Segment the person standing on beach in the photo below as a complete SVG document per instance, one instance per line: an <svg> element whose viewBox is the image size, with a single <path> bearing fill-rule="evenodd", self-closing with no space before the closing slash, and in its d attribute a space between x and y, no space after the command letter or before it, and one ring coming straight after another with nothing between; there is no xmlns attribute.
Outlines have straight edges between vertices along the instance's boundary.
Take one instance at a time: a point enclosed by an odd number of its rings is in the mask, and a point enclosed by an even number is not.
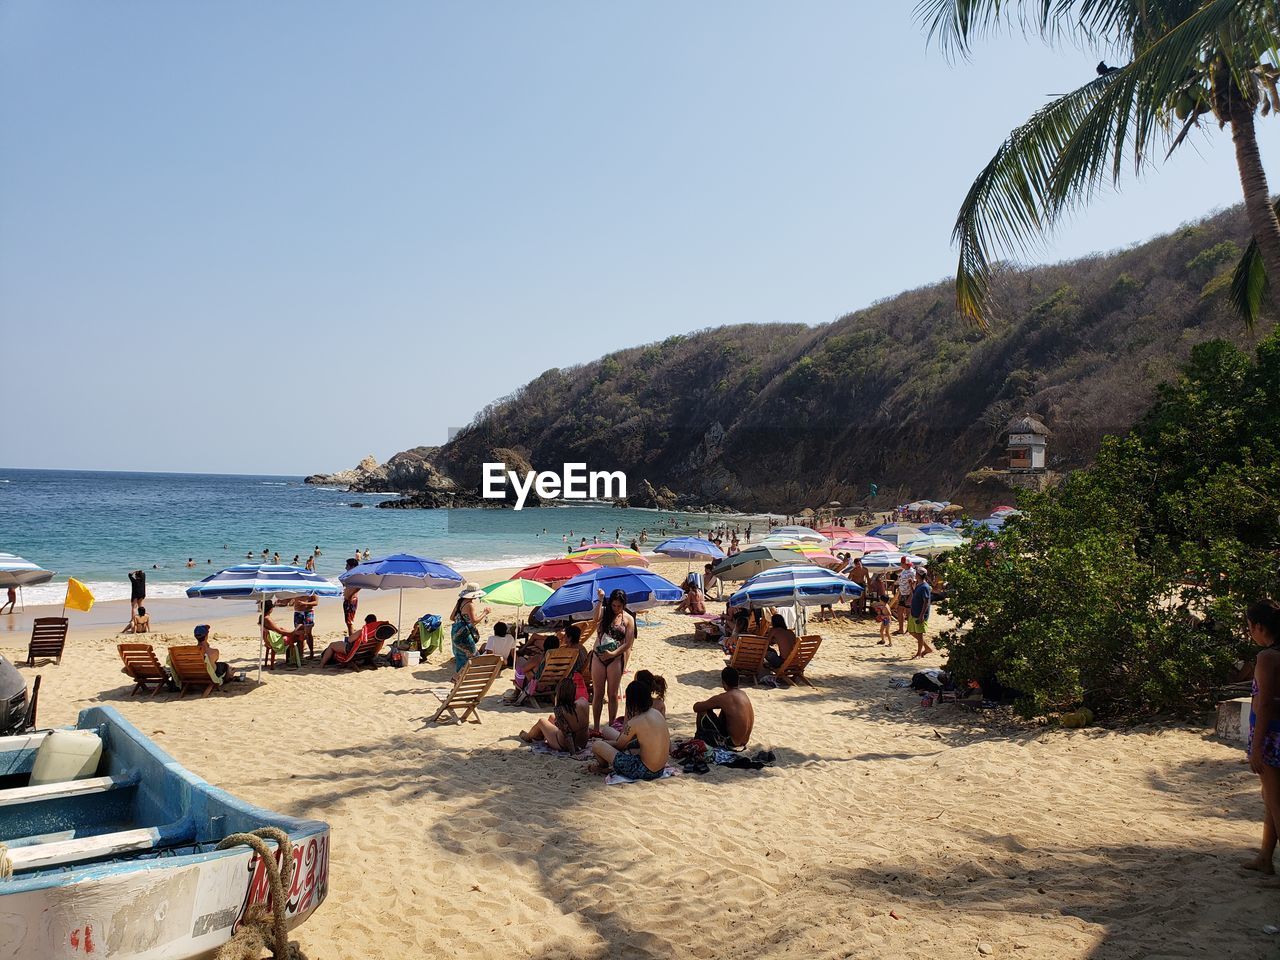
<svg viewBox="0 0 1280 960"><path fill-rule="evenodd" d="M146 576L143 570L139 569L129 573L128 578L130 582L130 591L131 615L136 615L138 607L146 600Z"/></svg>
<svg viewBox="0 0 1280 960"><path fill-rule="evenodd" d="M925 638L932 601L932 588L922 572L912 593L909 606L910 615L907 621L907 630L917 643L917 650L912 658L922 658L935 651Z"/></svg>
<svg viewBox="0 0 1280 960"><path fill-rule="evenodd" d="M627 599L624 590L615 589L606 600L603 590L599 590L594 612L596 640L592 654L593 732L598 735L603 704L607 694L610 726L617 717L619 687L636 634L635 616L627 609Z"/></svg>
<svg viewBox="0 0 1280 960"><path fill-rule="evenodd" d="M892 607L898 627L894 635L900 635L906 632L905 625L906 617L916 573L909 560L906 556L901 556L900 566L896 574L896 586L895 601Z"/></svg>
<svg viewBox="0 0 1280 960"><path fill-rule="evenodd" d="M1270 876L1275 874L1273 862L1280 825L1280 650L1276 647L1280 639L1280 605L1275 600L1267 599L1251 604L1246 613L1249 638L1261 649L1256 658L1253 678L1249 736L1246 749L1250 768L1260 778L1264 807L1262 841L1259 853L1241 866Z"/></svg>
<svg viewBox="0 0 1280 960"><path fill-rule="evenodd" d="M359 588L344 585L342 607L346 630L346 635L350 636L353 629L353 624L357 609ZM346 559L346 570L349 571L359 564L355 557Z"/></svg>
<svg viewBox="0 0 1280 960"><path fill-rule="evenodd" d="M314 643L313 634L315 619L315 611L318 606L318 596L314 593L293 600L294 613L293 618L295 633L300 633L299 651L301 654L301 643L305 642L308 648L308 658L314 658Z"/></svg>
<svg viewBox="0 0 1280 960"><path fill-rule="evenodd" d="M461 671L471 657L475 657L479 638L478 624L486 619L490 612L490 607L479 608L476 602L485 595L477 583L467 582L460 593L450 616L452 646L456 673Z"/></svg>
<svg viewBox="0 0 1280 960"><path fill-rule="evenodd" d="M15 608L17 596L17 590L15 586L9 586L7 590L7 601L0 609L0 614L4 613L7 606L9 613L13 613Z"/></svg>

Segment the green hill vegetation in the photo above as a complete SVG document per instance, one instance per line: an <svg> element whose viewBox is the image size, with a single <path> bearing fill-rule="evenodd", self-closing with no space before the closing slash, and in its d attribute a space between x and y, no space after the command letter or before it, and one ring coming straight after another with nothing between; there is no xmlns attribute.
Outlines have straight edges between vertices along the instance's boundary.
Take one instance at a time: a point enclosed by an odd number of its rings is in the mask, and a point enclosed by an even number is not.
<svg viewBox="0 0 1280 960"><path fill-rule="evenodd" d="M1048 466L1061 473L1090 463L1105 435L1125 433L1152 403L1157 384L1173 376L1197 343L1220 337L1245 346L1251 339L1224 299L1231 271L1249 235L1242 211L1236 207L1129 249L1056 265L997 272L990 329L982 333L958 315L950 281L910 291L816 327L795 323L723 326L619 351L578 367L551 370L479 413L470 426L433 453L434 464L466 490L478 487L481 464L496 447L516 451L537 469L558 469L563 462L584 461L593 469L625 469L635 490L643 481L704 501L746 509L790 510L835 499L849 505L865 503L870 482L879 485L878 506L926 495L956 500L975 508L1008 494L965 485L969 472L999 462L1007 421L1024 412L1034 413L1052 429Z"/></svg>

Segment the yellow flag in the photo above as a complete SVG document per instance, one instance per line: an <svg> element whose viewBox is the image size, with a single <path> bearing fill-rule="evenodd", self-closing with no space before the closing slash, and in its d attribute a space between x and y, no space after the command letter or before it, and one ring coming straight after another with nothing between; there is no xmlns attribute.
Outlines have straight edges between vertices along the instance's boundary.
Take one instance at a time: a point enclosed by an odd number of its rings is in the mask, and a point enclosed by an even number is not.
<svg viewBox="0 0 1280 960"><path fill-rule="evenodd" d="M85 584L73 578L68 578L67 588L64 606L69 608L87 612L90 611L95 601L95 597Z"/></svg>

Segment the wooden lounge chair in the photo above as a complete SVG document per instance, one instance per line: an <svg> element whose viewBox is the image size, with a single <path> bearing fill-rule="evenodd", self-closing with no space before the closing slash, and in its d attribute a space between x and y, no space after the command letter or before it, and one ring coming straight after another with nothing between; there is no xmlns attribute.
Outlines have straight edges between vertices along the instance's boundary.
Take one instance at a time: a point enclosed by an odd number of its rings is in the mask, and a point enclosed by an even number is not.
<svg viewBox="0 0 1280 960"><path fill-rule="evenodd" d="M443 697L437 692L432 692L441 702L441 707L428 722L438 722L446 711L449 715L447 723L480 722L477 710L479 704L498 676L502 665L502 659L496 655L484 654L472 658L459 673L447 695Z"/></svg>
<svg viewBox="0 0 1280 960"><path fill-rule="evenodd" d="M816 653L822 641L822 637L817 635L807 635L799 637L786 661L775 670L775 675L780 679L795 683L802 683L808 686L814 686L806 677L804 672Z"/></svg>
<svg viewBox="0 0 1280 960"><path fill-rule="evenodd" d="M207 697L214 689L222 686L224 680L216 675L214 668L198 645L170 647L168 651L168 663L173 679L178 685L180 698L186 694L188 688L205 688L202 697Z"/></svg>
<svg viewBox="0 0 1280 960"><path fill-rule="evenodd" d="M736 638L733 653L726 664L738 670L740 681L748 681L754 684L764 669L765 656L769 648L769 642L765 637L743 634Z"/></svg>
<svg viewBox="0 0 1280 960"><path fill-rule="evenodd" d="M369 665L387 640L394 636L396 632L395 626L385 621L379 621L362 627L355 640L349 647L345 654L336 654L331 662L340 666L359 667Z"/></svg>
<svg viewBox="0 0 1280 960"><path fill-rule="evenodd" d="M68 628L68 619L61 617L41 617L34 619L29 646L27 666L34 666L37 658L54 660L58 665L63 654Z"/></svg>
<svg viewBox="0 0 1280 960"><path fill-rule="evenodd" d="M570 676L579 656L580 648L570 647L560 647L550 651L545 655L534 692L525 694L517 703L531 700L536 703L541 698L554 699L555 690L560 681Z"/></svg>
<svg viewBox="0 0 1280 960"><path fill-rule="evenodd" d="M168 673L156 657L153 646L146 643L119 643L117 648L123 663L122 672L135 682L129 696L133 696L140 690L145 693L157 694L167 686L169 679Z"/></svg>

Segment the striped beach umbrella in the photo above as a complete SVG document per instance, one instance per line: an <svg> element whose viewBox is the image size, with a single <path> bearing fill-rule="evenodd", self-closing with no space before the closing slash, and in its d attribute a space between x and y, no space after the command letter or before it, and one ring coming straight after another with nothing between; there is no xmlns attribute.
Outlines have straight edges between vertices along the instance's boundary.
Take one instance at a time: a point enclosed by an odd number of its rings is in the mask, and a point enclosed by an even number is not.
<svg viewBox="0 0 1280 960"><path fill-rule="evenodd" d="M644 568L606 567L584 573L560 586L541 606L541 617L545 620L582 620L591 619L600 590L608 597L615 589L622 589L627 597L627 604L633 610L645 610L659 605L679 603L685 591L663 577Z"/></svg>
<svg viewBox="0 0 1280 960"><path fill-rule="evenodd" d="M49 582L55 575L53 571L45 570L34 563L14 554L0 552L0 588L33 586Z"/></svg>
<svg viewBox="0 0 1280 960"><path fill-rule="evenodd" d="M189 598L252 599L258 602L260 611L266 599L289 599L305 596L336 597L342 595L342 587L313 572L287 565L244 563L217 572L187 588L186 593ZM259 633L260 649L257 681L261 681L264 639L260 628Z"/></svg>
<svg viewBox="0 0 1280 960"><path fill-rule="evenodd" d="M926 557L935 557L960 547L970 542L964 537L923 535L919 537L903 541L901 545L904 550L908 550L910 553Z"/></svg>
<svg viewBox="0 0 1280 960"><path fill-rule="evenodd" d="M864 554L868 552L889 551L896 549L896 544L877 537L866 535L857 535L836 541L832 548L833 552L848 552L852 554Z"/></svg>
<svg viewBox="0 0 1280 960"><path fill-rule="evenodd" d="M764 607L825 605L850 600L861 595L864 589L849 579L811 565L795 565L774 568L757 575L749 580L729 598L730 607L759 609Z"/></svg>
<svg viewBox="0 0 1280 960"><path fill-rule="evenodd" d="M862 560L864 567L877 572L885 572L899 567L901 559L905 556L910 564L927 563L926 557L915 554L895 551L889 552L873 552L864 554Z"/></svg>
<svg viewBox="0 0 1280 960"><path fill-rule="evenodd" d="M616 567L649 567L649 561L636 551L632 550L627 546L612 545L590 545L584 549L568 553L568 559L585 559L603 566Z"/></svg>
<svg viewBox="0 0 1280 960"><path fill-rule="evenodd" d="M690 536L683 536L667 539L654 547L653 551L675 559L698 560L719 560L725 557L724 551L709 540Z"/></svg>
<svg viewBox="0 0 1280 960"><path fill-rule="evenodd" d="M815 543L825 543L828 538L810 527L799 525L788 525L774 528L769 532L769 536L780 535Z"/></svg>

